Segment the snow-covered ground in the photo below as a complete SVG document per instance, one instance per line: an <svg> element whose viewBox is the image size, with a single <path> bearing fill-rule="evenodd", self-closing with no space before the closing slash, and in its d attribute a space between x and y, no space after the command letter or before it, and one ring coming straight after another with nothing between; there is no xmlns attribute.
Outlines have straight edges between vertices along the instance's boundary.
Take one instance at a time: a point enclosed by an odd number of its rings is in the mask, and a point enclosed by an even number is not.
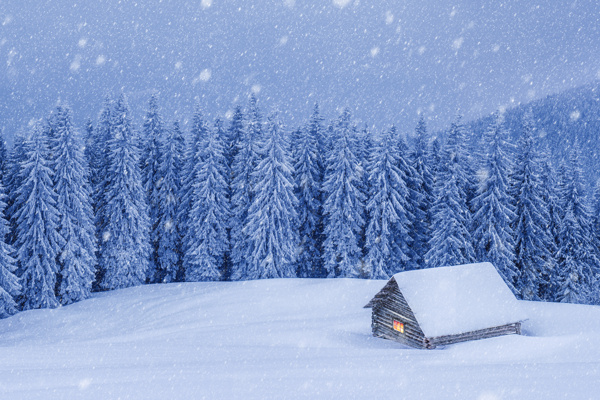
<svg viewBox="0 0 600 400"><path fill-rule="evenodd" d="M370 310L362 308L386 282L342 279L322 280L291 279L228 283L193 283L145 286L96 295L93 299L59 309L28 311L0 322L0 399L309 399L387 398L442 399L597 399L600 395L600 307L521 302L530 319L523 326L525 335L501 337L453 345L434 350L416 350L385 340L373 338L370 333Z"/></svg>

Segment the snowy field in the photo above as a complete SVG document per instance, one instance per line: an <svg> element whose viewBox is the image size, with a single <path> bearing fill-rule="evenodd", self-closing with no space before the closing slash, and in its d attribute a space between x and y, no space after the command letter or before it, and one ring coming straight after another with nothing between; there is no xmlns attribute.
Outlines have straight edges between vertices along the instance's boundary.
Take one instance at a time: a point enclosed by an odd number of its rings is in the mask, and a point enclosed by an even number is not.
<svg viewBox="0 0 600 400"><path fill-rule="evenodd" d="M434 350L414 350L386 340L373 338L370 333L370 310L361 308L386 282L342 279L320 280L291 279L228 283L193 283L145 286L96 295L93 299L59 309L28 311L0 322L0 399L348 399L403 398L428 399L598 399L600 395L600 307L526 302L521 303L531 319L523 325L525 336L508 336L454 345Z"/></svg>

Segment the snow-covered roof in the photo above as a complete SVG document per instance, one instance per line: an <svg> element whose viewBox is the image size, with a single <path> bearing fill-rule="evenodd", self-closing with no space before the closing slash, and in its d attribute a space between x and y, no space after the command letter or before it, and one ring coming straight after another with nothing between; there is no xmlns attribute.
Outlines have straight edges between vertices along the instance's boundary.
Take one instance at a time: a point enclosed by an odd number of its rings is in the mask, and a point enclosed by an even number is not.
<svg viewBox="0 0 600 400"><path fill-rule="evenodd" d="M518 322L527 319L518 302L493 265L487 262L473 264L408 271L395 274L394 278L426 337L433 337L457 334Z"/></svg>

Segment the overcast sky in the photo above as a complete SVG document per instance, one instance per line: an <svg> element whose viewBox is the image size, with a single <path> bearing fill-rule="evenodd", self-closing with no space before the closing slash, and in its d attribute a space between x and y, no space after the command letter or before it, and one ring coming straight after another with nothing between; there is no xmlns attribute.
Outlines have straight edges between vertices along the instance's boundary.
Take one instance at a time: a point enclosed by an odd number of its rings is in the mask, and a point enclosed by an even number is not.
<svg viewBox="0 0 600 400"><path fill-rule="evenodd" d="M190 118L196 96L209 117L226 117L235 104L246 105L249 92L256 92L265 115L275 106L290 127L309 117L314 101L320 101L325 117L336 117L339 108L349 106L358 120L381 128L394 123L404 132L413 131L418 112L424 112L432 129L444 128L460 108L468 119L600 78L600 5L595 1L478 1L400 0L396 1L300 0L239 0L155 1L101 0L74 2L65 0L0 0L0 122L9 134L51 110L59 97L73 106L78 122L98 114L104 95L125 92L139 122L151 90L159 90L166 120Z"/></svg>

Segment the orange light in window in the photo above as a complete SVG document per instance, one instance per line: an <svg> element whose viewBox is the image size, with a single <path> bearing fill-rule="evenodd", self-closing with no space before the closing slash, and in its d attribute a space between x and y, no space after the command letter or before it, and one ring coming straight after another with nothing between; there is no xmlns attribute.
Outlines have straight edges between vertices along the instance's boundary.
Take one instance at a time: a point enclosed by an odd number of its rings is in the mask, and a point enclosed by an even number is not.
<svg viewBox="0 0 600 400"><path fill-rule="evenodd" d="M404 323L394 320L393 321L393 329L401 333L404 333Z"/></svg>

